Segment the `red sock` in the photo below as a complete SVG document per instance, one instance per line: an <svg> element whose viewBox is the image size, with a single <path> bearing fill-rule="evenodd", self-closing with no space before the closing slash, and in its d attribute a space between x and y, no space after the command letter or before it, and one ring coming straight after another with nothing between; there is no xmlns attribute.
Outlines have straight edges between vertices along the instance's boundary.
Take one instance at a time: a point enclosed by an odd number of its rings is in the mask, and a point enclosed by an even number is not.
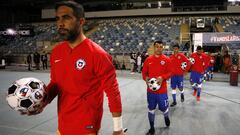
<svg viewBox="0 0 240 135"><path fill-rule="evenodd" d="M196 96L197 91L198 90L194 89L193 96Z"/></svg>
<svg viewBox="0 0 240 135"><path fill-rule="evenodd" d="M197 101L200 101L200 96L197 96Z"/></svg>

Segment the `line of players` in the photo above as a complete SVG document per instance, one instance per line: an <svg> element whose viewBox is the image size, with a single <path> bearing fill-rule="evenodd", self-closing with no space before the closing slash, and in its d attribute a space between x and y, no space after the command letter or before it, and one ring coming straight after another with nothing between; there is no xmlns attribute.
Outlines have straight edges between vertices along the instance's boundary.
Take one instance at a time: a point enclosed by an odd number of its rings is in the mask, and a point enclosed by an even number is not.
<svg viewBox="0 0 240 135"><path fill-rule="evenodd" d="M200 96L202 87L202 83L207 80L213 79L213 73L214 57L211 56L211 53L208 54L204 53L203 49L201 46L197 46L196 51L197 52L192 53L189 59L183 54L179 52L179 44L178 46L177 44L173 46L173 50L174 54L173 53L170 57L172 63L173 71L172 70L171 84L173 101L171 105L171 107L175 106L177 104L176 99L176 91L177 87L180 90L181 94L181 102L184 102L184 96L183 81L184 75L188 74L189 69L191 71L190 78L190 82L192 86L193 92L193 96L196 96L196 100L200 102Z"/></svg>
<svg viewBox="0 0 240 135"><path fill-rule="evenodd" d="M173 101L170 106L173 107L177 105L176 95L178 87L180 91L181 102L184 102L184 90L183 83L184 77L190 70L190 81L193 91L193 96L197 96L196 97L197 102L199 102L202 88L202 84L204 80L204 76L209 79L213 79L213 70L214 58L209 55L205 54L201 46L197 46L196 52L192 53L189 59L183 54L179 52L180 46L177 44L173 46L173 54L169 57L168 57L162 53L164 49L164 45L162 41L154 41L154 54L148 57L144 63L142 71L142 76L148 86L147 91L148 112L148 116L150 128L147 134L153 135L155 132L154 124L155 118L155 110L158 104L159 110L163 112L165 123L168 128L170 125L170 120L168 116L168 104L167 85L166 81L171 78L171 82L172 94ZM149 82L150 78L156 78L155 80L161 85L160 89L156 90L151 90ZM203 75L207 73L209 75Z"/></svg>

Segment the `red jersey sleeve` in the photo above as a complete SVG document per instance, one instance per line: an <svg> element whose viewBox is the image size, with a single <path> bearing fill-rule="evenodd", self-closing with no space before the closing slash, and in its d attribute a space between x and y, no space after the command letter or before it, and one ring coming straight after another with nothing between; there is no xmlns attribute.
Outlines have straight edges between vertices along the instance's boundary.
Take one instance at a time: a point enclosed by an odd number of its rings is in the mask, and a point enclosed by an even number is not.
<svg viewBox="0 0 240 135"><path fill-rule="evenodd" d="M59 91L57 85L55 75L55 67L54 65L55 61L54 54L54 50L50 58L51 69L50 72L50 83L48 84L46 89L47 93L47 99L49 103L57 96Z"/></svg>
<svg viewBox="0 0 240 135"><path fill-rule="evenodd" d="M111 112L122 112L122 108L121 99L120 93L117 80L116 77L115 69L112 63L112 59L110 55L102 52L103 53L96 54L95 57L95 72L101 82L101 89L105 90L109 102L108 103L110 111Z"/></svg>
<svg viewBox="0 0 240 135"><path fill-rule="evenodd" d="M143 66L142 73L142 77L145 82L146 78L146 77L150 76L148 74L148 63L149 65L148 60L150 58L147 58L144 63Z"/></svg>

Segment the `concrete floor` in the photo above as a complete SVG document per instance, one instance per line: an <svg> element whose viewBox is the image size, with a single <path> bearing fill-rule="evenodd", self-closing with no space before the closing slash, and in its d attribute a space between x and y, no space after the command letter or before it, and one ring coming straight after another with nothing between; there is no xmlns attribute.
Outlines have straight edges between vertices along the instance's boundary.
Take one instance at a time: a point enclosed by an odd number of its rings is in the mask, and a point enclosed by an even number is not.
<svg viewBox="0 0 240 135"><path fill-rule="evenodd" d="M180 103L178 94L178 103L176 107L170 109L170 115L171 125L168 129L165 126L162 114L158 111L155 119L156 135L240 135L240 87L229 86L229 82L207 82L203 84L203 91L200 103L198 103L192 95L188 80L185 83L185 103ZM49 73L22 72L12 71L0 71L0 135L56 135L57 127L57 123L56 100L46 107L46 109L41 114L34 116L22 116L17 112L13 111L7 104L6 99L5 101L6 92L11 83L17 79L25 77L35 77L47 83L49 80ZM146 91L146 87L139 74L132 77L127 72L119 74L118 79L122 96L123 108L123 125L128 128L127 135L145 135L149 128L147 113ZM112 119L107 104L107 100L105 97L104 108L104 114L102 122L102 127L100 133L102 135L111 135L112 129ZM171 91L169 88L169 102L172 103Z"/></svg>

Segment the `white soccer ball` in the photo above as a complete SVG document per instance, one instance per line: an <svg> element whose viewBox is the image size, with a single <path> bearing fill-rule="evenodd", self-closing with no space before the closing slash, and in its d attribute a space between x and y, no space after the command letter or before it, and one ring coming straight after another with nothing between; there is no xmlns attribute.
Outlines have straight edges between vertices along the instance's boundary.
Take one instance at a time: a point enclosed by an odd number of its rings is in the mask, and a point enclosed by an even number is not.
<svg viewBox="0 0 240 135"><path fill-rule="evenodd" d="M182 62L181 64L181 68L182 70L186 70L187 64L187 62Z"/></svg>
<svg viewBox="0 0 240 135"><path fill-rule="evenodd" d="M193 64L195 63L195 59L193 58L189 58L189 59L192 65Z"/></svg>
<svg viewBox="0 0 240 135"><path fill-rule="evenodd" d="M7 96L6 99L8 103L9 106L13 109L17 111L25 113L33 111L36 111L38 107L42 106L46 98L46 91L45 93L46 86L43 82L35 78L21 78L23 79L16 80L9 88L7 92Z"/></svg>
<svg viewBox="0 0 240 135"><path fill-rule="evenodd" d="M160 89L160 85L158 83L156 78L152 78L148 81L148 85L149 87L152 91L156 91Z"/></svg>

